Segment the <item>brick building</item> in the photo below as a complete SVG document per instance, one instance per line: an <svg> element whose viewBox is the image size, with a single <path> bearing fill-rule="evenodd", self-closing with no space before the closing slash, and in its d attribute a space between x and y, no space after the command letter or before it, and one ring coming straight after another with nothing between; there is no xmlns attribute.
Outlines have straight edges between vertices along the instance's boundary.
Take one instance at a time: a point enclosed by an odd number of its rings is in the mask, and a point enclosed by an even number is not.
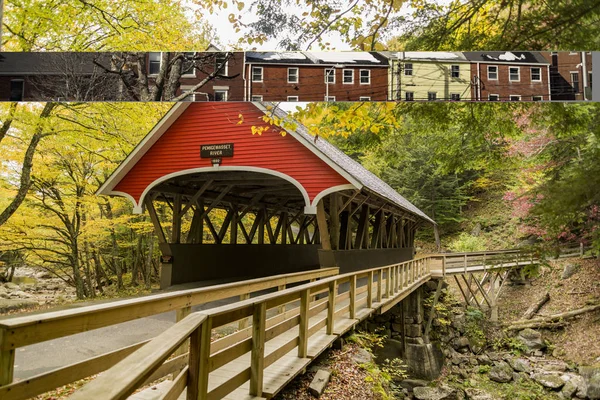
<svg viewBox="0 0 600 400"><path fill-rule="evenodd" d="M591 92L592 84L592 56L591 52L542 52L543 57L551 64L550 69L551 100L591 100L592 96Z"/></svg>
<svg viewBox="0 0 600 400"><path fill-rule="evenodd" d="M491 51L489 52L464 52L465 57L471 62L472 87L472 99L478 101L550 101L549 62L538 52L503 52Z"/></svg>
<svg viewBox="0 0 600 400"><path fill-rule="evenodd" d="M375 52L247 52L245 79L246 100L253 101L387 101L388 59Z"/></svg>

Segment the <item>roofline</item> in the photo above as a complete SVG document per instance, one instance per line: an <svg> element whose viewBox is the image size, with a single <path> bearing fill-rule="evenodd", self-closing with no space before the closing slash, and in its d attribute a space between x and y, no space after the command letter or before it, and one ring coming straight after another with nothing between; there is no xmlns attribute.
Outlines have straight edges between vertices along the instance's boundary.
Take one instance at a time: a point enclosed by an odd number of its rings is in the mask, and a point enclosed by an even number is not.
<svg viewBox="0 0 600 400"><path fill-rule="evenodd" d="M467 60L472 63L493 64L501 64L522 65L551 65L551 63L547 62L517 62L498 60L483 61L473 60Z"/></svg>
<svg viewBox="0 0 600 400"><path fill-rule="evenodd" d="M97 195L109 195L115 187L147 151L178 118L189 106L191 102L177 102L172 107L134 149L109 177L98 189L95 193Z"/></svg>
<svg viewBox="0 0 600 400"><path fill-rule="evenodd" d="M252 58L245 59L250 63L260 66L264 64L265 65L279 65L290 66L288 65L297 66L320 67L329 66L344 65L344 69L351 67L371 67L380 68L389 67L389 63L387 64L367 64L349 63L351 64L343 63L315 63L311 61L306 63L302 62L297 63L289 62L291 63L277 62L266 62L262 60L259 62L254 61ZM337 69L343 69L342 67Z"/></svg>
<svg viewBox="0 0 600 400"><path fill-rule="evenodd" d="M284 127L280 126L284 130L307 148L314 154L318 157L352 184L356 189L360 190L365 186L361 183L349 173L332 160L325 154L319 149L310 142L293 130L288 129ZM259 110L266 114L270 112L261 102L252 102Z"/></svg>

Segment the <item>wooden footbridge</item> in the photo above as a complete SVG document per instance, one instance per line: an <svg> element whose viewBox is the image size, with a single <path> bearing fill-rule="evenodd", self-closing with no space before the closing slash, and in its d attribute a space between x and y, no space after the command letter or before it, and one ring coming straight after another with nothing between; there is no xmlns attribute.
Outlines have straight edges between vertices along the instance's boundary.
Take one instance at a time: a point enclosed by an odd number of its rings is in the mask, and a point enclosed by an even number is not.
<svg viewBox="0 0 600 400"><path fill-rule="evenodd" d="M125 399L141 388L165 377L174 378L160 386L162 390L152 392L156 399L178 399L184 392L187 399L246 399L271 398L339 337L373 314L386 312L429 280L478 272L499 273L536 262L530 255L517 251L430 255L397 264L339 275L335 268L317 270L168 293L68 310L0 320L1 377L0 398L8 400L25 399L75 381L104 372L73 395L73 399ZM155 338L18 382L12 382L15 351L21 347L176 309L179 322ZM240 298L231 304L191 313L192 306L231 297ZM218 333L223 326L236 327L233 333L220 337ZM425 332L432 326L429 319Z"/></svg>

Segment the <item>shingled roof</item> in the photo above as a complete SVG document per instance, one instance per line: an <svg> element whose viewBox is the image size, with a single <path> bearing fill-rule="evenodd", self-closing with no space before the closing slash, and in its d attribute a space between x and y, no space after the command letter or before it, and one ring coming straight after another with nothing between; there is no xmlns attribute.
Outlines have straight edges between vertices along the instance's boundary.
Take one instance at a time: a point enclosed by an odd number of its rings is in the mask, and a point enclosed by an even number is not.
<svg viewBox="0 0 600 400"><path fill-rule="evenodd" d="M260 103L265 110L271 109L276 117L288 120L292 120L296 126L296 130L285 129L289 133L296 133L303 139L306 146L312 146L336 164L364 186L367 190L388 200L397 206L403 209L419 216L423 219L433 224L437 223L406 199L386 183L332 144L321 138L316 138L310 134L308 128L297 121L292 119L284 110L269 103Z"/></svg>

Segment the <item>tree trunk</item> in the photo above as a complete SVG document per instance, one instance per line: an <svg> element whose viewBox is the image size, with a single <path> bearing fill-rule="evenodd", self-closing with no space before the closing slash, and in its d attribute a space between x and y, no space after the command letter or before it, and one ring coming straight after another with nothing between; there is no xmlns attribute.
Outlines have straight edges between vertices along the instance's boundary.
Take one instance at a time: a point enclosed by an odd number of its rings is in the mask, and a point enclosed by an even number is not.
<svg viewBox="0 0 600 400"><path fill-rule="evenodd" d="M24 157L21 174L19 187L16 195L12 201L0 214L0 226L4 224L14 213L23 202L31 185L31 175L33 164L33 158L37 147L41 139L46 135L43 131L43 122L50 114L56 105L58 103L47 103L41 113L29 145Z"/></svg>
<svg viewBox="0 0 600 400"><path fill-rule="evenodd" d="M138 274L141 269L141 265L143 256L142 251L142 236L143 235L139 234L137 240L137 245L134 260L132 267L132 278L131 282L133 286L138 286L139 282L138 281Z"/></svg>
<svg viewBox="0 0 600 400"><path fill-rule="evenodd" d="M84 241L84 247L85 267L86 283L87 283L89 295L93 298L97 296L96 295L93 282L93 278L91 269L90 264L90 253L88 241Z"/></svg>
<svg viewBox="0 0 600 400"><path fill-rule="evenodd" d="M84 299L86 295L84 285L79 268L80 266L78 250L77 241L76 239L72 239L71 248L71 252L70 256L73 275L74 285L76 290L76 294L78 299Z"/></svg>
<svg viewBox="0 0 600 400"><path fill-rule="evenodd" d="M522 319L526 319L528 320L532 318L542 307L542 306L550 300L550 296L549 292L546 292L536 303L530 306L523 316Z"/></svg>
<svg viewBox="0 0 600 400"><path fill-rule="evenodd" d="M151 286L151 282L153 266L154 241L154 235L151 231L148 234L148 250L146 266L145 275L144 274L145 285L148 290Z"/></svg>
<svg viewBox="0 0 600 400"><path fill-rule="evenodd" d="M508 328L510 330L518 330L523 329L529 327L541 327L545 324L553 323L558 322L562 322L562 320L572 318L579 315L589 312L600 310L600 304L597 305L586 307L579 309L543 317L533 319L529 320L521 320L513 322Z"/></svg>
<svg viewBox="0 0 600 400"><path fill-rule="evenodd" d="M6 134L12 125L12 124L17 107L18 103L16 102L12 102L14 103L10 103L9 110L9 112L5 119L0 127L0 143L1 143ZM0 8L0 14L2 10ZM0 24L0 30L1 28L1 22Z"/></svg>

